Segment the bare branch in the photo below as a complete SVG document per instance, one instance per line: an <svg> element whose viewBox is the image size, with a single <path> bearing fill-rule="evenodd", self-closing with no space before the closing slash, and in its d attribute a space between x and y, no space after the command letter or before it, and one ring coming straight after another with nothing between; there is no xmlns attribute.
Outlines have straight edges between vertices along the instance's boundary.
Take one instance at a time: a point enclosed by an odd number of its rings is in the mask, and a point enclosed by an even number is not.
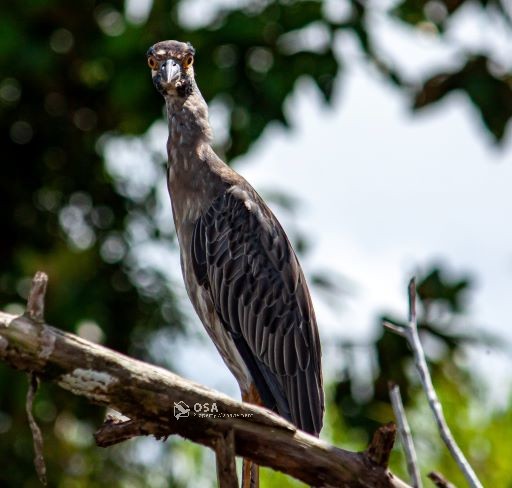
<svg viewBox="0 0 512 488"><path fill-rule="evenodd" d="M138 436L150 435L155 431L155 427L149 427L147 422L135 420L120 421L110 418L94 433L95 443L100 447L108 447L125 441Z"/></svg>
<svg viewBox="0 0 512 488"><path fill-rule="evenodd" d="M29 374L29 385L26 400L26 412L33 439L34 453L34 465L40 482L45 486L47 485L46 471L46 467L43 452L43 439L41 431L33 416L32 409L33 411L33 401L38 388L38 379L35 374Z"/></svg>
<svg viewBox="0 0 512 488"><path fill-rule="evenodd" d="M395 423L391 422L380 427L374 434L371 442L366 451L368 457L374 464L383 468L387 468L391 452L394 444L396 433L396 428Z"/></svg>
<svg viewBox="0 0 512 488"><path fill-rule="evenodd" d="M481 483L453 437L445 418L442 406L436 394L428 368L424 352L419 337L416 318L416 288L415 279L411 278L408 288L409 310L409 321L408 325L402 328L406 339L413 352L414 361L419 374L422 386L435 419L441 437L469 484L473 488L483 488Z"/></svg>
<svg viewBox="0 0 512 488"><path fill-rule="evenodd" d="M402 400L399 386L395 384L390 384L390 397L393 410L398 426L398 431L405 455L407 463L407 469L413 485L416 488L421 488L422 484L413 441Z"/></svg>
<svg viewBox="0 0 512 488"><path fill-rule="evenodd" d="M44 272L38 271L35 275L33 279L27 302L27 308L26 313L34 322L44 322L44 304L46 290L48 281L48 277Z"/></svg>
<svg viewBox="0 0 512 488"><path fill-rule="evenodd" d="M222 435L218 437L215 450L216 454L218 484L219 488L238 488L238 481L236 469L235 452L235 438L232 430L228 430Z"/></svg>
<svg viewBox="0 0 512 488"><path fill-rule="evenodd" d="M409 282L408 287L408 305L409 315L408 313L409 324L417 324L416 305L416 286L415 277L412 277Z"/></svg>
<svg viewBox="0 0 512 488"><path fill-rule="evenodd" d="M109 445L137 435L153 434L158 438L173 434L177 434L217 451L219 435L226 438L226 433L233 432L235 454L283 472L313 486L346 487L405 488L409 486L390 473L383 465L387 463L376 464L367 452L356 453L337 448L297 429L287 421L263 408L236 401L220 393L180 377L166 370L141 362L42 323L35 323L26 315L18 317L0 311L0 360L14 368L36 374L42 381L51 381L74 394L83 396L93 403L110 407L131 420L117 424L113 422L104 424L96 435L99 445ZM216 407L216 415L195 411L194 405ZM174 413L174 406L181 403L183 416Z"/></svg>
<svg viewBox="0 0 512 488"><path fill-rule="evenodd" d="M34 465L39 479L42 484L46 486L47 482L46 473L46 468L43 451L43 439L41 431L32 414L34 398L38 388L38 378L33 372L29 371L29 383L26 400L26 410L28 421L32 434L34 450ZM36 323L44 323L44 307L45 296L48 280L47 274L41 272L37 272L33 279L27 302L26 316ZM0 340L2 348L7 348L8 344Z"/></svg>
<svg viewBox="0 0 512 488"><path fill-rule="evenodd" d="M406 337L406 333L403 327L388 321L383 321L383 326L394 333L403 337Z"/></svg>
<svg viewBox="0 0 512 488"><path fill-rule="evenodd" d="M432 472L427 475L430 480L432 480L435 485L439 488L456 488L454 485L449 482L438 472Z"/></svg>

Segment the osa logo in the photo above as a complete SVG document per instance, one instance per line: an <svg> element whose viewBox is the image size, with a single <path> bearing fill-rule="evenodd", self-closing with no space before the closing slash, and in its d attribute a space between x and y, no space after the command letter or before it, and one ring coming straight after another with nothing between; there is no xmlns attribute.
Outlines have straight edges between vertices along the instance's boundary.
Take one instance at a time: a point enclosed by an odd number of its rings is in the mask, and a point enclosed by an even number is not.
<svg viewBox="0 0 512 488"><path fill-rule="evenodd" d="M189 417L190 409L188 405L185 402L181 401L177 403L175 401L174 404L174 415L176 419L179 419L183 417Z"/></svg>

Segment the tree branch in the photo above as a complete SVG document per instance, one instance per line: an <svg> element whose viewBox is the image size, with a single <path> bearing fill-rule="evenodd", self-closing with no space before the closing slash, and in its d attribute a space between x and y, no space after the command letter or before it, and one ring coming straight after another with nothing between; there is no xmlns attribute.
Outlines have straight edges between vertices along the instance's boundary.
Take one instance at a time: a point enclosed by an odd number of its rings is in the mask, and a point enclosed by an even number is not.
<svg viewBox="0 0 512 488"><path fill-rule="evenodd" d="M129 420L121 421L114 419L108 418L105 422L94 434L96 445L100 447L109 447L120 443L135 437L147 435L156 435L156 426L151 426L149 422L134 420Z"/></svg>
<svg viewBox="0 0 512 488"><path fill-rule="evenodd" d="M107 421L95 435L99 445L110 445L138 435L153 435L160 437L177 434L215 450L223 473L233 473L233 453L287 474L313 486L405 488L409 486L390 473L385 466L376 464L366 452L356 453L337 448L297 429L290 423L263 408L236 401L220 393L180 377L168 371L128 357L42 323L35 322L27 315L17 317L0 311L0 360L13 368L34 373L43 381L51 381L74 394L85 397L92 403L108 406L128 417L128 421ZM220 448L219 439L224 443Z"/></svg>
<svg viewBox="0 0 512 488"><path fill-rule="evenodd" d="M384 321L383 325L390 330L406 338L407 341L412 350L415 364L418 371L422 386L433 414L435 420L441 437L469 484L473 488L483 488L481 483L456 442L447 424L444 414L443 409L433 385L418 332L416 314L416 288L415 279L411 278L408 288L409 312L409 321L407 325L401 327Z"/></svg>
<svg viewBox="0 0 512 488"><path fill-rule="evenodd" d="M35 275L32 282L27 302L27 308L25 314L34 321L42 323L44 322L44 315L45 297L48 280L48 276L43 272L38 271Z"/></svg>
<svg viewBox="0 0 512 488"><path fill-rule="evenodd" d="M400 392L399 386L395 384L390 384L390 397L393 410L397 422L399 435L404 451L407 463L407 469L414 488L422 488L422 484L417 461L416 453L408 421L405 412Z"/></svg>
<svg viewBox="0 0 512 488"><path fill-rule="evenodd" d="M427 475L430 480L439 488L456 488L456 487L445 479L440 473L434 471L432 472L431 472Z"/></svg>
<svg viewBox="0 0 512 488"><path fill-rule="evenodd" d="M380 427L374 434L371 442L366 451L365 450L367 456L374 464L383 468L387 468L388 466L390 455L394 444L396 433L396 426L392 422Z"/></svg>
<svg viewBox="0 0 512 488"><path fill-rule="evenodd" d="M38 388L39 382L38 378L33 372L29 372L28 376L29 382L25 406L29 425L32 435L34 451L34 465L40 482L45 486L47 485L46 468L43 451L43 439L41 431L32 413L33 407L33 402ZM48 280L48 276L43 272L37 272L33 278L27 302L27 306L25 314L29 318L36 323L44 324L44 315L45 297Z"/></svg>
<svg viewBox="0 0 512 488"><path fill-rule="evenodd" d="M35 420L32 412L33 406L33 402L38 386L38 380L37 376L33 374L29 374L29 383L26 400L26 409L27 417L33 440L34 452L34 465L40 482L45 486L47 485L46 468L43 451L43 439L41 431Z"/></svg>
<svg viewBox="0 0 512 488"><path fill-rule="evenodd" d="M235 439L233 430L229 430L223 435L219 436L217 440L215 449L216 453L217 471L219 488L238 488L238 481L236 469L235 452Z"/></svg>

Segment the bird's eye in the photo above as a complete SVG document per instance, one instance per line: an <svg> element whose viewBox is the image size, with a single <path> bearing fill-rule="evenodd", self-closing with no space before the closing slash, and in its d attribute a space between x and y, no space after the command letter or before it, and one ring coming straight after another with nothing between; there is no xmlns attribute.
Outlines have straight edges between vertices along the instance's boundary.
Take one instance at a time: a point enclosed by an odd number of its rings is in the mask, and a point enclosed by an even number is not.
<svg viewBox="0 0 512 488"><path fill-rule="evenodd" d="M182 64L184 68L187 68L191 66L193 62L193 58L194 59L192 55L187 55L184 59Z"/></svg>
<svg viewBox="0 0 512 488"><path fill-rule="evenodd" d="M158 63L155 57L153 56L149 56L148 59L148 65L151 69L155 70L157 68L158 64Z"/></svg>

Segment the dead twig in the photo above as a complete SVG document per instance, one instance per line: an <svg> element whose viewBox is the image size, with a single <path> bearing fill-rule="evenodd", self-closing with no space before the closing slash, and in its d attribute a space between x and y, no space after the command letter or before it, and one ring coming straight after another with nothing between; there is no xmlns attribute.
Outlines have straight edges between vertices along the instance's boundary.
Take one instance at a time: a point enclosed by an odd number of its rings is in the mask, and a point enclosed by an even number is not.
<svg viewBox="0 0 512 488"><path fill-rule="evenodd" d="M472 488L483 488L481 483L456 442L447 424L444 414L442 406L438 398L432 382L425 356L418 333L416 313L416 288L415 279L411 278L408 288L409 308L409 320L407 325L401 326L387 322L383 323L384 327L397 334L397 328L400 329L399 335L404 336L412 350L415 364L418 371L421 383L438 428L441 437L471 487Z"/></svg>
<svg viewBox="0 0 512 488"><path fill-rule="evenodd" d="M391 383L389 386L391 403L398 427L398 431L405 455L407 463L407 468L412 484L416 488L422 488L422 484L415 450L413 440L400 393L400 389L398 385Z"/></svg>
<svg viewBox="0 0 512 488"><path fill-rule="evenodd" d="M395 423L391 422L380 427L374 434L371 442L366 451L367 456L374 464L383 468L387 468L391 452L395 441L396 433L396 428Z"/></svg>
<svg viewBox="0 0 512 488"><path fill-rule="evenodd" d="M100 447L109 447L139 436L151 435L154 430L149 427L146 422L142 421L134 420L119 421L110 417L105 422L94 434L96 445Z"/></svg>
<svg viewBox="0 0 512 488"><path fill-rule="evenodd" d="M28 372L29 384L26 399L26 412L30 429L32 434L34 450L34 464L39 480L45 487L47 483L46 472L46 468L43 451L44 447L43 439L41 431L33 415L33 402L38 388L39 382L37 376L32 372ZM37 323L44 323L44 313L45 295L47 286L48 278L46 274L42 272L37 272L33 279L27 303L26 315L32 320Z"/></svg>
<svg viewBox="0 0 512 488"><path fill-rule="evenodd" d="M39 480L45 487L47 483L46 472L46 468L43 451L43 439L41 431L35 420L32 412L33 408L33 402L38 386L38 379L36 375L32 373L33 374L29 374L29 385L26 400L26 412L30 429L32 434L34 450L34 464Z"/></svg>
<svg viewBox="0 0 512 488"><path fill-rule="evenodd" d="M48 280L48 276L43 272L38 271L33 278L31 287L27 301L26 315L35 322L44 323L44 315L45 297Z"/></svg>
<svg viewBox="0 0 512 488"><path fill-rule="evenodd" d="M432 480L435 485L439 488L457 488L453 484L447 481L439 472L435 472L433 471L427 475L430 480Z"/></svg>
<svg viewBox="0 0 512 488"><path fill-rule="evenodd" d="M217 475L219 488L238 488L238 479L236 470L235 451L235 438L232 430L228 430L222 435L218 437L215 449L216 455Z"/></svg>

